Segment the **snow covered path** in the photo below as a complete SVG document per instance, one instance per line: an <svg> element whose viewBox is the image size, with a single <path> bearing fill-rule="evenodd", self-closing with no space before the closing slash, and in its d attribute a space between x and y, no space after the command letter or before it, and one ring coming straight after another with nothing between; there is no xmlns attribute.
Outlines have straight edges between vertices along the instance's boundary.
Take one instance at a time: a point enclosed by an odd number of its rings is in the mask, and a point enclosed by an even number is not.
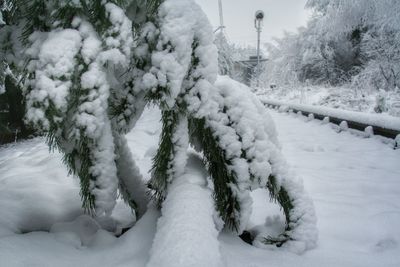
<svg viewBox="0 0 400 267"><path fill-rule="evenodd" d="M394 150L374 139L364 139L345 133L336 134L328 125L323 125L318 121L307 122L292 115L271 112L277 126L285 157L298 175L304 179L305 187L314 200L317 213L320 239L317 248L300 256L282 250L270 251L258 249L225 232L219 235L222 258L226 266L241 267L272 266L337 267L400 266L400 150ZM148 260L159 212L150 209L142 219L129 231L118 239L99 233L95 234L89 245L80 245L80 236L46 232L56 222L73 220L81 214L77 183L69 177L60 162L60 154L50 154L40 138L0 149L0 266L145 266ZM157 140L159 133L159 113L154 109L148 109L133 132L126 137L137 162L143 173L149 170L152 158L157 148ZM253 193L254 201L253 225L266 221L263 216L279 212L276 206L264 203L269 199L263 191ZM126 214L120 202L114 215L121 220L126 219ZM282 215L268 219L269 226L282 222ZM25 234L29 230L43 231Z"/></svg>

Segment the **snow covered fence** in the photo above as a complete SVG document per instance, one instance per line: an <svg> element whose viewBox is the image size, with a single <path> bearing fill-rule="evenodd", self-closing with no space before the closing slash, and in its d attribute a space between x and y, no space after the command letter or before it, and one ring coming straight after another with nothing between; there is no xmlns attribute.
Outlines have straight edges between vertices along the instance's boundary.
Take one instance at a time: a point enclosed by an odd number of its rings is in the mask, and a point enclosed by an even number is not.
<svg viewBox="0 0 400 267"><path fill-rule="evenodd" d="M307 116L312 115L316 119L326 121L329 117L329 122L343 126L343 122L347 123L348 128L362 131L366 131L369 133L373 132L374 134L393 139L396 141L396 147L399 147L398 139L400 141L400 118L383 115L368 114L360 112L342 110L318 106L305 105L301 104L289 103L263 98L260 100L265 104L277 108L282 112L291 111L297 113L301 112L301 114Z"/></svg>

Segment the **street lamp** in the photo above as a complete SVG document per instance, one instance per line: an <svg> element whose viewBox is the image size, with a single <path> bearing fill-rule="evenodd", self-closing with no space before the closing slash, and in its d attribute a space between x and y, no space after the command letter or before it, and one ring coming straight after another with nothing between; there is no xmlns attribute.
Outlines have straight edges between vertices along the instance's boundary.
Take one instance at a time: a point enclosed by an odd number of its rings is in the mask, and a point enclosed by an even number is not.
<svg viewBox="0 0 400 267"><path fill-rule="evenodd" d="M256 69L257 71L257 75L259 75L259 71L260 57L260 37L262 29L262 22L264 18L264 13L262 10L258 10L255 14L255 22L254 20L256 31L257 29L257 65ZM259 85L259 80L257 76L257 88Z"/></svg>

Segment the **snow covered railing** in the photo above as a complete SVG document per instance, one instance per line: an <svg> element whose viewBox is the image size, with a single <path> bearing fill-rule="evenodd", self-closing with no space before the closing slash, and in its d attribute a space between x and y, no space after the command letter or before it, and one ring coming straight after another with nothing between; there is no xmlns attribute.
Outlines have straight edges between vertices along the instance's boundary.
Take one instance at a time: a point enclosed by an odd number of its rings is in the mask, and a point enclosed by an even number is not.
<svg viewBox="0 0 400 267"><path fill-rule="evenodd" d="M368 114L359 112L342 110L318 106L290 103L262 98L261 101L266 105L272 107L278 107L283 111L292 111L296 113L300 112L304 115L313 118L325 121L329 121L331 123L339 125L340 128L348 128L362 131L369 135L378 135L395 140L395 145L398 149L400 145L400 118L382 115Z"/></svg>

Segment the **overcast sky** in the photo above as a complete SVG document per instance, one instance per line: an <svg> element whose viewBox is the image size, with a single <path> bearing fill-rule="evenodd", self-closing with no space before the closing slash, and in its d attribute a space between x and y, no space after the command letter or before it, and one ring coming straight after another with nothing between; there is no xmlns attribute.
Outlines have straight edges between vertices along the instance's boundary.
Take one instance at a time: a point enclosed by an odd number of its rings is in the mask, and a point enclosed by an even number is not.
<svg viewBox="0 0 400 267"><path fill-rule="evenodd" d="M295 31L298 27L306 25L310 12L304 9L305 4L308 0L222 0L224 19L227 34L230 41L236 43L243 45L256 45L256 34L254 26L254 15L256 11L260 9L264 11L266 15L263 28L262 37L262 42L270 41L272 37L277 37L281 36L284 30L291 31ZM195 0L203 9L208 16L212 25L216 28L219 26L218 0Z"/></svg>

